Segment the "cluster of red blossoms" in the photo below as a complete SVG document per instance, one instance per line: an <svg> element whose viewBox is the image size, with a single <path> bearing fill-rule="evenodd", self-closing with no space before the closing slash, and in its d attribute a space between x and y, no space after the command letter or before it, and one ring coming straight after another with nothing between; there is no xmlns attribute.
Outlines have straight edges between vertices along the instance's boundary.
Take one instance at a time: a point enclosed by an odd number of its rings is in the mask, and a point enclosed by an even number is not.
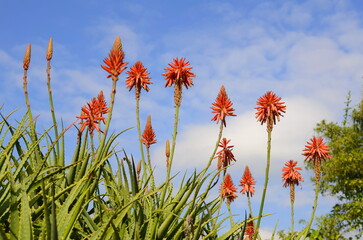
<svg viewBox="0 0 363 240"><path fill-rule="evenodd" d="M216 122L217 124L220 120L226 128L226 119L225 121L226 116L236 116L233 112L235 109L232 108L233 103L232 103L227 94L224 86L223 85L220 89L220 90L214 103L211 104L214 105L210 108L214 111L211 112L215 114L211 120Z"/></svg>
<svg viewBox="0 0 363 240"><path fill-rule="evenodd" d="M144 131L142 135L142 141L144 145L148 148L150 148L150 144L151 145L155 143L156 143L156 136L154 131L152 127L151 121L151 117L149 114L147 120L146 125Z"/></svg>
<svg viewBox="0 0 363 240"><path fill-rule="evenodd" d="M234 199L238 197L236 193L237 193L237 189L235 186L229 173L227 173L220 187L219 191L221 195L221 197L227 199L227 203L229 204L234 201ZM240 185L238 185L242 187L241 193L243 194L247 193L247 196L251 196L255 193L255 189L254 186L256 183L247 165L244 172L244 173L240 181Z"/></svg>
<svg viewBox="0 0 363 240"><path fill-rule="evenodd" d="M78 115L77 118L81 119L80 125L81 124L80 132L83 132L86 127L88 127L89 132L92 136L95 128L98 132L102 132L103 131L99 128L99 124L101 121L105 124L105 119L103 115L109 112L109 107L108 109L107 104L104 98L103 92L102 91L98 94L97 98L94 98L84 106L82 108L82 113L79 117Z"/></svg>

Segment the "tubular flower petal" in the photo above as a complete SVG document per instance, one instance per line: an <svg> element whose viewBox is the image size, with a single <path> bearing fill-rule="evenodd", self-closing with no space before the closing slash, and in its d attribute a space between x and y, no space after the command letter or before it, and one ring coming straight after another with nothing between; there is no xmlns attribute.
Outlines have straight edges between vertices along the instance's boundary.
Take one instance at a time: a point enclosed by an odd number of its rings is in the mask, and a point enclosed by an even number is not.
<svg viewBox="0 0 363 240"><path fill-rule="evenodd" d="M247 196L251 196L252 197L255 192L255 188L256 187L252 186L256 184L256 182L252 176L252 175L248 167L246 165L244 173L240 181L240 185L238 185L244 188L241 191L242 195L243 194L247 193Z"/></svg>
<svg viewBox="0 0 363 240"><path fill-rule="evenodd" d="M299 181L304 181L299 171L303 170L299 167L296 167L297 163L297 161L289 160L285 165L282 170L283 172L282 176L282 180L284 181L283 187L286 187L292 185L298 185L300 184Z"/></svg>
<svg viewBox="0 0 363 240"><path fill-rule="evenodd" d="M225 117L228 116L236 116L233 112L235 109L232 108L233 103L232 103L230 99L229 99L224 86L222 86L214 103L211 104L214 105L210 108L213 110L212 113L216 113L211 120L217 122L222 121L223 124L226 128L226 124Z"/></svg>
<svg viewBox="0 0 363 240"><path fill-rule="evenodd" d="M148 148L153 144L156 143L156 139L155 138L156 136L154 131L153 130L151 123L151 117L149 114L147 120L146 125L144 131L142 135L142 141L144 145Z"/></svg>
<svg viewBox="0 0 363 240"><path fill-rule="evenodd" d="M234 146L228 146L228 145L231 140L227 140L226 138L223 138L220 142L218 146L222 148L223 149L216 153L216 158L218 158L218 170L221 170L219 169L224 168L230 165L231 161L236 161L236 160L233 153L232 152Z"/></svg>
<svg viewBox="0 0 363 240"><path fill-rule="evenodd" d="M80 131L82 133L87 126L89 131L92 136L93 136L93 132L95 128L98 131L103 133L103 131L99 128L98 124L99 124L101 120L104 124L105 123L105 119L103 116L103 114L109 113L109 109L105 100L104 101L104 96L102 91L101 91L98 96L97 98L93 98L92 100L82 107L82 112L81 116L77 116L77 118L81 119L80 125L81 124L82 125Z"/></svg>
<svg viewBox="0 0 363 240"><path fill-rule="evenodd" d="M126 88L128 88L130 92L134 86L135 87L137 95L139 95L142 87L144 89L149 92L149 89L148 84L152 83L148 80L151 79L148 75L150 74L140 61L138 61L129 69L131 70L127 72L128 76L126 79Z"/></svg>
<svg viewBox="0 0 363 240"><path fill-rule="evenodd" d="M316 181L319 182L321 173L321 161L324 160L328 160L332 157L331 156L329 152L329 147L324 143L322 138L318 136L318 138L314 136L314 137L309 140L311 141L306 143L308 144L306 145L302 155L306 156L305 161L307 160L310 162L312 159L315 173Z"/></svg>
<svg viewBox="0 0 363 240"><path fill-rule="evenodd" d="M122 49L122 45L121 41L119 37L117 37L112 48L109 53L107 58L106 58L102 61L107 65L101 65L101 67L111 75L106 76L108 78L112 77L114 79L113 80L117 81L118 80L118 76L126 69L127 62L123 62L124 58L124 53Z"/></svg>
<svg viewBox="0 0 363 240"><path fill-rule="evenodd" d="M232 179L229 173L225 176L224 180L221 185L219 191L221 195L222 198L227 198L227 203L230 204L234 199L238 197L235 193L237 192L237 189L233 183Z"/></svg>
<svg viewBox="0 0 363 240"><path fill-rule="evenodd" d="M192 68L189 63L185 58L180 58L182 59L175 58L177 59L173 59L173 62L168 64L170 66L166 68L165 69L166 72L161 75L165 76L166 84L165 82L165 87L169 87L173 85L174 84L183 84L187 88L193 86L193 82L192 77L195 77L195 74L190 71Z"/></svg>
<svg viewBox="0 0 363 240"><path fill-rule="evenodd" d="M268 130L271 131L273 127L276 123L276 120L280 121L280 116L284 116L281 114L286 112L286 107L283 102L280 102L281 98L276 96L274 92L270 91L258 99L257 104L259 106L254 108L257 110L256 115L257 120L261 122L261 125L266 122Z"/></svg>

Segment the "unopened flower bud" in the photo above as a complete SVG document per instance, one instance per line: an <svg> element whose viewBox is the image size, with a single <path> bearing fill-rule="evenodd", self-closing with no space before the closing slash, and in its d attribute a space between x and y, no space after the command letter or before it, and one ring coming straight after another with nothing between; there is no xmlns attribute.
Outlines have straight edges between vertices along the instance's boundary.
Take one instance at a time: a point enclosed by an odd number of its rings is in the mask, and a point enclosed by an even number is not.
<svg viewBox="0 0 363 240"><path fill-rule="evenodd" d="M29 43L26 50L24 57L23 64L23 68L24 70L28 70L30 64L31 54L31 44Z"/></svg>
<svg viewBox="0 0 363 240"><path fill-rule="evenodd" d="M48 46L46 56L47 61L50 61L52 59L53 51L53 43L52 38L50 38L48 44Z"/></svg>
<svg viewBox="0 0 363 240"><path fill-rule="evenodd" d="M170 156L170 143L168 139L166 142L166 149L165 153L167 158L171 157Z"/></svg>

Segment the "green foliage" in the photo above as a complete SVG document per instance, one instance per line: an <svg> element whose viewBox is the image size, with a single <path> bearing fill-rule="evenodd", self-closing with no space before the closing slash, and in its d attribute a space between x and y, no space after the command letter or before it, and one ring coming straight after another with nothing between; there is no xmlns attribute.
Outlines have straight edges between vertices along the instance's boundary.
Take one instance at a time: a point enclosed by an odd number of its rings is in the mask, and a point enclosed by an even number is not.
<svg viewBox="0 0 363 240"><path fill-rule="evenodd" d="M323 176L321 180L321 192L325 194L329 194L338 198L341 201L333 207L332 212L319 220L319 229L328 234L333 234L332 238L328 237L328 239L334 239L342 233L354 231L357 232L363 232L363 139L363 98L360 102L352 111L350 108L350 96L349 94L343 122L342 124L322 122L318 124L316 130L328 140L333 158L323 164ZM357 237L361 236L363 234L358 234Z"/></svg>

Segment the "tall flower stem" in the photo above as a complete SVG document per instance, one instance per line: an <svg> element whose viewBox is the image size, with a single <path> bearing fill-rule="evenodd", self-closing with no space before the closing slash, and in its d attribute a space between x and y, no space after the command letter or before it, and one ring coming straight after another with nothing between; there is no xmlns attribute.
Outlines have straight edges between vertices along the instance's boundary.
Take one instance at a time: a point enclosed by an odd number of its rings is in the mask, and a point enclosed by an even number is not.
<svg viewBox="0 0 363 240"><path fill-rule="evenodd" d="M247 197L248 199L248 205L250 212L251 217L253 217L252 207L251 202L251 196L248 195Z"/></svg>
<svg viewBox="0 0 363 240"><path fill-rule="evenodd" d="M215 147L212 154L206 167L204 171L207 171L211 164L214 158L218 148L220 141L222 137L223 129L223 121L221 121L220 125L219 134L216 142Z"/></svg>
<svg viewBox="0 0 363 240"><path fill-rule="evenodd" d="M112 87L110 99L110 103L109 107L110 111L108 112L107 119L103 136L99 145L99 149L98 147L99 152L97 154L99 157L100 152L103 148L107 135L112 117L113 110L114 106L116 92L116 88L118 77L116 76L112 76Z"/></svg>
<svg viewBox="0 0 363 240"><path fill-rule="evenodd" d="M139 143L140 147L140 151L142 163L142 168L144 169L143 178L146 177L146 164L145 160L144 151L142 140L142 136L141 132L140 121L139 106L140 98L136 96L136 115L137 127ZM137 93L137 90L136 91Z"/></svg>
<svg viewBox="0 0 363 240"><path fill-rule="evenodd" d="M229 213L230 223L231 229L234 225L235 227L235 223L233 219L233 213L232 215L230 204L227 203L227 208Z"/></svg>
<svg viewBox="0 0 363 240"><path fill-rule="evenodd" d="M294 203L295 202L291 201L291 239L295 238L294 237ZM294 185L289 186L292 187L294 187Z"/></svg>
<svg viewBox="0 0 363 240"><path fill-rule="evenodd" d="M176 143L177 131L178 126L179 114L180 105L176 105L175 108L174 126L172 138L172 143L171 150L168 167L167 168L167 181L169 181L171 169L172 164L175 150Z"/></svg>
<svg viewBox="0 0 363 240"><path fill-rule="evenodd" d="M56 119L53 101L51 85L51 75L50 71L51 67L50 60L51 59L47 60L47 66L46 70L47 76L47 83L49 99L51 115L52 115L53 125L54 129L55 139L58 139L59 134L58 133L58 125ZM55 159L56 163L54 164L63 166L64 164L64 159L60 159L60 149L59 144L57 141L56 147L56 151L58 155L59 156ZM59 163L58 161L59 159Z"/></svg>
<svg viewBox="0 0 363 240"><path fill-rule="evenodd" d="M312 223L314 219L317 206L319 193L320 185L320 181L316 181L315 197L314 202L312 213L309 221L305 230L304 237L303 235L303 239L305 239L311 227Z"/></svg>
<svg viewBox="0 0 363 240"><path fill-rule="evenodd" d="M265 180L264 185L261 202L259 212L258 219L256 227L256 232L254 236L254 239L256 239L257 235L257 233L259 230L262 215L264 206L265 199L268 183L269 177L270 161L271 145L271 141L272 129L268 129L267 132L268 132L267 151L267 159L265 175Z"/></svg>

